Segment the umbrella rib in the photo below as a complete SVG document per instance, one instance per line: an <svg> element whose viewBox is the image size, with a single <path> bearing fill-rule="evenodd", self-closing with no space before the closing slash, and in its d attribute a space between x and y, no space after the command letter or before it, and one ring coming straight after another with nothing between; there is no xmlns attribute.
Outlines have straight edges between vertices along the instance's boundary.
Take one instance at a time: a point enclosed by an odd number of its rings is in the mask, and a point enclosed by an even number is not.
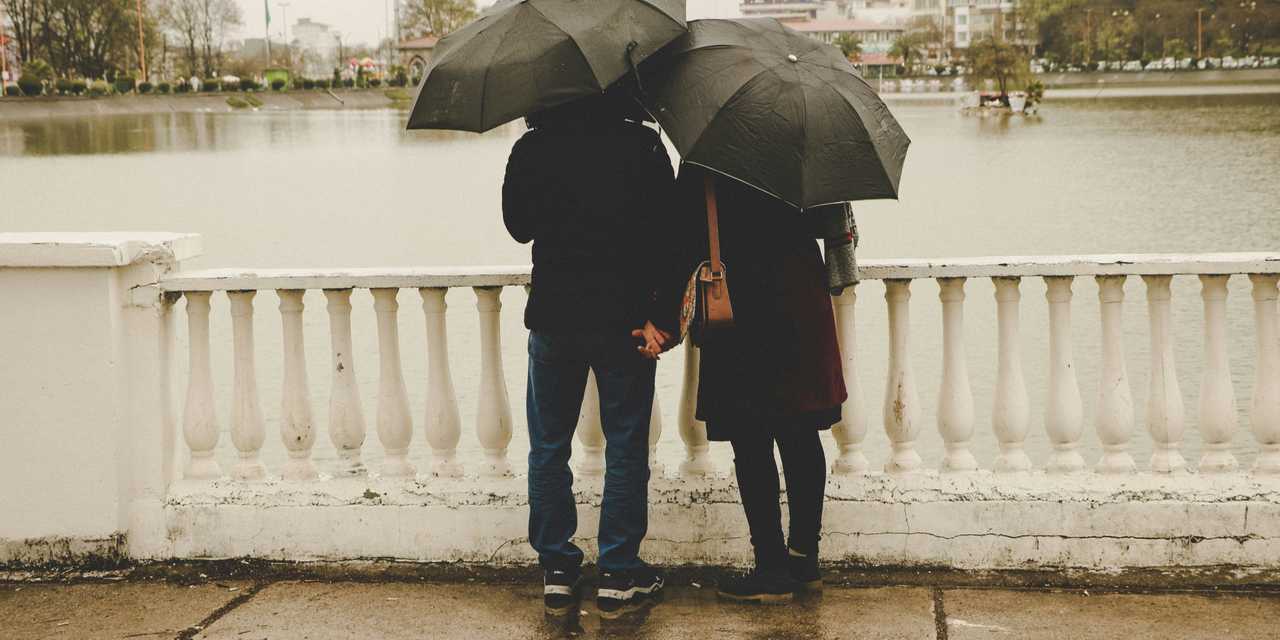
<svg viewBox="0 0 1280 640"><path fill-rule="evenodd" d="M531 3L525 3L531 10L537 12L547 23L553 25L575 44L575 49L584 62L588 70L590 70L592 77L598 89L604 91L608 85L601 80L596 70L577 39L573 34L566 30L539 9Z"/></svg>

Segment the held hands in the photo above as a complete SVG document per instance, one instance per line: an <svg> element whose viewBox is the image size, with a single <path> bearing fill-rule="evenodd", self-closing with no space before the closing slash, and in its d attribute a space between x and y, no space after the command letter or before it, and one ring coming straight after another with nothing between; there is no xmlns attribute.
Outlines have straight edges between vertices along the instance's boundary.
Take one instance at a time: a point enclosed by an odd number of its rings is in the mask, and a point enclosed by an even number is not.
<svg viewBox="0 0 1280 640"><path fill-rule="evenodd" d="M657 328L652 322L647 321L642 329L632 330L631 335L644 341L644 345L638 345L637 349L643 357L657 361L663 352L674 346L674 342L670 334Z"/></svg>

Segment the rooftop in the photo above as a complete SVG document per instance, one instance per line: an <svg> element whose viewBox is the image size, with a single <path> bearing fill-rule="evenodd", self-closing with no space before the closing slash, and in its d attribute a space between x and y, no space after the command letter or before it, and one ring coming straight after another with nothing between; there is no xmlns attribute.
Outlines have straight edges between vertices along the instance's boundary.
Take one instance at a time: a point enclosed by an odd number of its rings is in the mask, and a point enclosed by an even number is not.
<svg viewBox="0 0 1280 640"><path fill-rule="evenodd" d="M788 23L788 26L797 31L809 33L833 33L856 32L891 31L899 32L904 31L904 27L900 25L891 25L859 20L840 19L836 20L815 20L800 22Z"/></svg>
<svg viewBox="0 0 1280 640"><path fill-rule="evenodd" d="M422 36L422 37L407 39L398 44L398 49L434 49L440 38L432 35Z"/></svg>

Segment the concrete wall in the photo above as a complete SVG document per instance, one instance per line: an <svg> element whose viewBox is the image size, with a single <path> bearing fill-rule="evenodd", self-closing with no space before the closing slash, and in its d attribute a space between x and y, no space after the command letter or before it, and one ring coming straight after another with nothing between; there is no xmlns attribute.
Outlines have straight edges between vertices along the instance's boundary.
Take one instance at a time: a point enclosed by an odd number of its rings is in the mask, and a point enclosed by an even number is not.
<svg viewBox="0 0 1280 640"><path fill-rule="evenodd" d="M38 563L53 559L110 558L121 555L135 498L147 491L158 501L168 483L156 480L165 467L155 456L161 445L156 383L160 377L158 351L169 335L159 328L158 288L148 299L148 287L182 258L198 254L198 238L175 234L0 234L0 291L4 294L0 319L0 497L0 562ZM140 456L137 446L144 434L154 437L152 449Z"/></svg>

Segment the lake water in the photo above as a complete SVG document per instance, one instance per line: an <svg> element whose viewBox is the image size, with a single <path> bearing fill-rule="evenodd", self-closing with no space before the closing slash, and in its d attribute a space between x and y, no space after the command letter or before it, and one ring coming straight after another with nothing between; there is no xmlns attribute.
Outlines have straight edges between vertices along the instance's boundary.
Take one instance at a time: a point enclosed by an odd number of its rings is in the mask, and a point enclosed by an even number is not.
<svg viewBox="0 0 1280 640"><path fill-rule="evenodd" d="M0 231L164 230L201 233L207 253L186 267L298 267L527 264L530 254L507 237L500 220L500 187L507 151L523 129L515 124L485 135L403 132L403 111L337 111L133 116L0 121ZM965 117L946 105L906 103L892 107L913 141L902 182L902 201L858 204L863 258L1280 250L1280 97L1274 94L1086 101L1051 100L1035 119ZM985 467L997 452L989 421L996 365L993 288L986 279L969 282L965 336L977 416L974 449ZM936 283L918 280L913 287L911 348L923 409L920 449L931 467L942 457L934 411L940 372L941 325ZM884 286L871 281L858 287L859 373L870 418L866 450L877 467L889 451L879 419L886 366ZM1184 453L1192 463L1200 456L1196 406L1202 361L1201 306L1196 278L1174 279L1175 350L1188 420ZM448 295L452 367L464 421L463 462L478 455L471 417L475 415L479 349L472 291L456 289ZM1023 360L1033 407L1029 449L1038 464L1049 455L1042 421L1047 373L1047 319L1043 281L1028 278L1023 285ZM1093 421L1099 364L1097 287L1090 278L1075 282L1074 345L1086 419L1084 446L1090 463L1098 456ZM1247 278L1231 279L1229 348L1241 420L1235 448L1244 461L1253 459L1247 409L1252 390L1254 330ZM269 434L263 457L275 468L284 456L276 428L280 394L280 327L274 294L257 296L258 373ZM1149 343L1143 283L1131 277L1124 317L1128 367L1138 415L1133 451L1143 467L1151 447L1144 425ZM523 290L504 292L504 355L515 424L511 461L522 467L525 452ZM427 446L421 432L426 367L422 310L416 291L400 295L405 369L416 419L414 455L425 467ZM357 364L369 427L365 459L375 465L380 456L375 433L377 356L371 296L363 290L354 296ZM328 334L322 294L308 292L306 319L308 363L318 423L326 423ZM683 453L675 427L682 359L677 351L663 360L658 373L665 429L659 456L672 470ZM223 429L230 415L231 345L227 300L214 297L214 369ZM179 309L178 385L185 384L185 317ZM331 462L333 449L322 430L316 446L316 459ZM228 469L235 454L225 433L219 454ZM716 446L716 457L727 461L727 447Z"/></svg>

